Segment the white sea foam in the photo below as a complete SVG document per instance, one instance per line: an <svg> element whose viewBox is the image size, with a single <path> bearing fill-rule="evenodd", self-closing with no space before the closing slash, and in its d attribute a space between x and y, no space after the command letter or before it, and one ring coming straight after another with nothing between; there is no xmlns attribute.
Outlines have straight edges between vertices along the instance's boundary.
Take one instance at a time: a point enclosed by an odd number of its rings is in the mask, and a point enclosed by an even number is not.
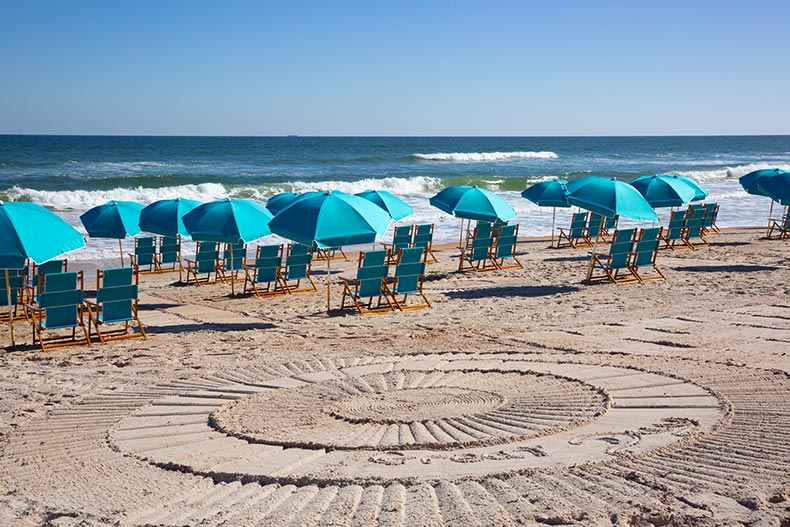
<svg viewBox="0 0 790 527"><path fill-rule="evenodd" d="M434 161L457 162L487 162L504 161L518 159L555 159L559 157L556 153L548 151L518 151L514 152L450 153L412 154L411 157L422 160Z"/></svg>
<svg viewBox="0 0 790 527"><path fill-rule="evenodd" d="M723 167L715 169L703 170L680 171L674 172L680 175L687 176L693 179L700 181L718 180L731 178L736 179L753 171L758 170L772 168L778 168L784 170L790 170L790 164L754 163L729 167Z"/></svg>
<svg viewBox="0 0 790 527"><path fill-rule="evenodd" d="M348 193L353 194L369 189L386 190L398 196L421 196L427 193L437 193L443 186L441 179L421 176L405 178L390 177L384 178L370 178L354 181L318 181L314 182L302 181L269 185L255 189L259 198L266 199L275 193L287 191L291 192L326 191L337 190Z"/></svg>

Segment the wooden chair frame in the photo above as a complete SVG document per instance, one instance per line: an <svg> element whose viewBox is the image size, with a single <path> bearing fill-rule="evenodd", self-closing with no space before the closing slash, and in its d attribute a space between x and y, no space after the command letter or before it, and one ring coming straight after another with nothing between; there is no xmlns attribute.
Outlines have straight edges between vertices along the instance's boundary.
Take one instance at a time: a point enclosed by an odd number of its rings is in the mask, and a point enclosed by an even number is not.
<svg viewBox="0 0 790 527"><path fill-rule="evenodd" d="M33 329L33 345L39 344L43 352L48 352L55 348L77 345L90 346L91 342L88 328L84 322L84 314L85 310L83 302L84 277L83 271L75 272L77 288L73 290L57 291L45 291L40 293L39 302L46 304L49 297L57 298L58 292L66 295L76 290L80 293L74 297L79 297L80 301L78 304L70 302L62 306L55 305L49 306L44 306L28 304L27 308L31 316L31 321ZM45 325L47 317L46 313L47 309L54 309L60 307L70 307L75 306L77 324L70 327L72 335L57 335L47 336L43 334L51 330L70 329L67 327L49 328ZM84 339L77 339L77 327L82 328ZM65 273L52 273L56 274L67 274Z"/></svg>
<svg viewBox="0 0 790 527"><path fill-rule="evenodd" d="M137 338L148 339L143 325L139 318L138 307L139 301L138 297L139 273L133 268L131 279L131 283L117 286L105 286L105 276L109 270L97 270L96 284L97 288L95 300L86 299L85 303L87 307L89 317L88 330L89 336L94 328L96 333L102 345L109 341ZM104 320L104 304L115 300L103 300L103 293L108 293L111 299L113 289L126 294L122 301L127 301L126 297L130 291L129 286L133 286L133 298L128 299L131 304L131 315L128 320L108 321ZM124 327L119 329L102 331L101 327L107 324L116 324L123 323ZM140 333L130 333L132 321L137 324Z"/></svg>

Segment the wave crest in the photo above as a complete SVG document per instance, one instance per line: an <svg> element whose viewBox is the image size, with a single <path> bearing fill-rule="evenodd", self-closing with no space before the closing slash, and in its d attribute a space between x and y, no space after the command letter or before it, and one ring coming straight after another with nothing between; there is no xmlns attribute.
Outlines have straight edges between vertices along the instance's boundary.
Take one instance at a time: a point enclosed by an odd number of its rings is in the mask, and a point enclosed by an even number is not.
<svg viewBox="0 0 790 527"><path fill-rule="evenodd" d="M559 157L556 153L548 151L518 151L516 152L482 152L460 153L442 153L422 154L416 153L411 155L410 157L421 160L434 161L459 162L492 162L519 159L555 159Z"/></svg>
<svg viewBox="0 0 790 527"><path fill-rule="evenodd" d="M710 180L735 179L739 178L753 171L758 170L772 168L778 168L782 170L790 170L790 164L750 163L752 164L741 165L730 167L723 167L715 169L703 170L677 171L676 174L689 177L695 180L702 181Z"/></svg>

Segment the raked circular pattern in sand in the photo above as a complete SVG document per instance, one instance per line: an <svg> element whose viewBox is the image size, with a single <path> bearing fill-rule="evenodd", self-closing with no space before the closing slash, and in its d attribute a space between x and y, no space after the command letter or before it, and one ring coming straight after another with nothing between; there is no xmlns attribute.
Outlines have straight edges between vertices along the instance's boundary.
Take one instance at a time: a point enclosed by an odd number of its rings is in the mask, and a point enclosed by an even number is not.
<svg viewBox="0 0 790 527"><path fill-rule="evenodd" d="M790 464L786 439L790 430L790 383L786 375L765 370L675 359L587 354L565 355L506 353L471 355L449 353L396 358L334 359L252 368L184 381L143 392L103 394L67 409L54 410L48 417L11 435L2 453L5 465L0 484L58 510L80 510L101 518L123 517L126 524L214 525L485 525L637 522L642 520L705 523L715 508L719 524L787 517Z"/></svg>

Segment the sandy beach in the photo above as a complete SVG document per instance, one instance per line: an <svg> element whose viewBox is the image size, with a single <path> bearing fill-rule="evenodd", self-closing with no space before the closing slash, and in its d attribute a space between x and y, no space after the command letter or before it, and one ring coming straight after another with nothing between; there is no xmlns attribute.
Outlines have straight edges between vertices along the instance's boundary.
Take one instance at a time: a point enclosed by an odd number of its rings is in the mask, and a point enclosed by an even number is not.
<svg viewBox="0 0 790 527"><path fill-rule="evenodd" d="M583 283L589 249L548 249L545 238L520 243L521 270L457 274L457 249L447 245L435 251L439 264L430 265L424 288L433 308L363 318L354 310L325 314L325 264L313 264L317 293L272 297L230 296L230 286L180 286L175 273L141 276L140 314L149 338L43 352L30 346L30 326L17 324L17 339L24 344L0 355L0 526L176 525L331 525L335 526L544 525L790 525L790 243L763 239L765 229L735 228L710 237L711 247L693 251L660 251L658 264L668 279L637 284ZM333 275L354 276L354 257L332 263ZM339 306L341 286L333 287L333 307ZM8 329L1 328L0 343L9 347Z"/></svg>

